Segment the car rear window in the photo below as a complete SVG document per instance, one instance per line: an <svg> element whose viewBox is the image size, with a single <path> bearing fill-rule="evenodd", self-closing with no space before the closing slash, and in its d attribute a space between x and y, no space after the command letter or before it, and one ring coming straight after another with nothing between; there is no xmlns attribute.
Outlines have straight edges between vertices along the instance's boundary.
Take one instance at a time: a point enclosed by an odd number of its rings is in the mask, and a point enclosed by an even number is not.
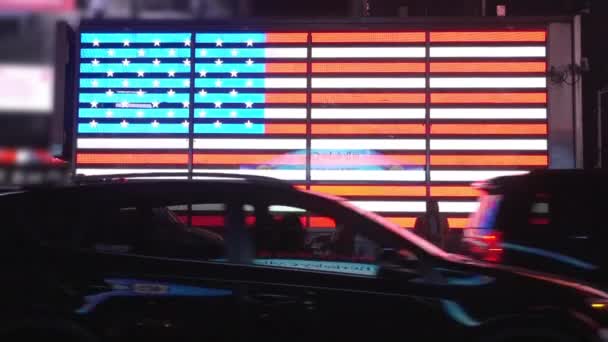
<svg viewBox="0 0 608 342"><path fill-rule="evenodd" d="M482 229L491 229L495 226L499 210L503 197L502 195L491 195L487 194L481 196L479 200L480 204L479 209L470 216L468 224L469 228Z"/></svg>

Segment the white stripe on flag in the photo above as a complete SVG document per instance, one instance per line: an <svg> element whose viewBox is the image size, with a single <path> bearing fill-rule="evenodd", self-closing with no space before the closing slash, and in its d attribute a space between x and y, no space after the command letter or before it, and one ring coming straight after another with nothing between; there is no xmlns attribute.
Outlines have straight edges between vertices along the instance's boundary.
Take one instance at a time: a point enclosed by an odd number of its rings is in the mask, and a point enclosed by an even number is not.
<svg viewBox="0 0 608 342"><path fill-rule="evenodd" d="M77 148L80 149L154 149L186 149L189 147L189 143L188 139L168 139L130 138L77 138Z"/></svg>
<svg viewBox="0 0 608 342"><path fill-rule="evenodd" d="M457 77L453 78L430 78L430 88L546 88L546 78L542 77L464 77L462 78Z"/></svg>
<svg viewBox="0 0 608 342"><path fill-rule="evenodd" d="M312 47L312 57L315 58L395 58L401 57L410 58L424 58L426 54L425 47Z"/></svg>
<svg viewBox="0 0 608 342"><path fill-rule="evenodd" d="M470 182L487 180L493 178L502 176L519 175L528 173L530 171L512 170L489 171L471 170L473 171L468 170L464 171L460 170L431 170L430 175L431 181L445 181L466 182Z"/></svg>
<svg viewBox="0 0 608 342"><path fill-rule="evenodd" d="M313 170L311 172L311 180L320 181L425 181L425 174L424 170Z"/></svg>
<svg viewBox="0 0 608 342"><path fill-rule="evenodd" d="M464 139L431 139L430 144L430 149L433 150L534 150L541 151L547 149L547 139Z"/></svg>
<svg viewBox="0 0 608 342"><path fill-rule="evenodd" d="M265 54L266 58L307 58L307 48L265 48Z"/></svg>
<svg viewBox="0 0 608 342"><path fill-rule="evenodd" d="M355 120L366 119L364 120L387 119L425 119L425 108L313 108L311 111L311 115L312 119L334 119Z"/></svg>
<svg viewBox="0 0 608 342"><path fill-rule="evenodd" d="M438 204L440 212L455 213L470 213L476 211L479 207L479 202L444 202L440 201Z"/></svg>
<svg viewBox="0 0 608 342"><path fill-rule="evenodd" d="M519 46L507 47L504 46L500 47L430 47L430 57L546 57L546 48L543 46Z"/></svg>
<svg viewBox="0 0 608 342"><path fill-rule="evenodd" d="M265 87L268 88L306 88L307 84L306 78L265 78Z"/></svg>
<svg viewBox="0 0 608 342"><path fill-rule="evenodd" d="M244 175L253 175L270 177L285 180L306 180L306 170L285 170L263 169L197 169L199 168L193 170L193 172L223 173L231 174Z"/></svg>
<svg viewBox="0 0 608 342"><path fill-rule="evenodd" d="M248 139L194 139L193 145L194 149L222 149L245 150L262 150L266 149L271 150L293 150L306 149L306 139L256 139L258 138Z"/></svg>
<svg viewBox="0 0 608 342"><path fill-rule="evenodd" d="M264 111L264 118L271 119L306 119L306 108L265 108Z"/></svg>
<svg viewBox="0 0 608 342"><path fill-rule="evenodd" d="M426 212L426 203L423 201L349 201L354 205L364 210L376 212Z"/></svg>
<svg viewBox="0 0 608 342"><path fill-rule="evenodd" d="M409 78L405 77L399 78L348 78L312 77L312 88L423 88L426 86L426 82L425 78Z"/></svg>
<svg viewBox="0 0 608 342"><path fill-rule="evenodd" d="M189 170L185 169L139 169L117 168L80 168L76 170L76 174L88 175L92 176L97 175L128 174L135 174L158 173L185 173ZM163 177L166 178L174 178L172 177Z"/></svg>
<svg viewBox="0 0 608 342"><path fill-rule="evenodd" d="M431 119L502 119L546 119L547 115L547 111L546 108L431 108L430 113Z"/></svg>
<svg viewBox="0 0 608 342"><path fill-rule="evenodd" d="M376 150L424 150L426 145L424 139L312 139L311 143L311 147L313 150L318 149L334 149L357 150L365 150L369 149Z"/></svg>

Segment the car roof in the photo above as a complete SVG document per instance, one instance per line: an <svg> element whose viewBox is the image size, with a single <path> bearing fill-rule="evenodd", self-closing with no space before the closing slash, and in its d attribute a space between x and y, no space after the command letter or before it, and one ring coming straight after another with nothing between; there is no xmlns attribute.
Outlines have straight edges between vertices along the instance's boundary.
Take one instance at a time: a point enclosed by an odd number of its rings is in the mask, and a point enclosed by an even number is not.
<svg viewBox="0 0 608 342"><path fill-rule="evenodd" d="M549 191L555 189L568 189L577 188L583 191L592 187L597 190L601 189L605 189L608 184L608 173L604 171L593 169L589 170L573 169L547 170L535 170L523 175L507 176L499 177L483 182L480 186L481 189L492 194L500 194L513 191L527 190L532 191Z"/></svg>

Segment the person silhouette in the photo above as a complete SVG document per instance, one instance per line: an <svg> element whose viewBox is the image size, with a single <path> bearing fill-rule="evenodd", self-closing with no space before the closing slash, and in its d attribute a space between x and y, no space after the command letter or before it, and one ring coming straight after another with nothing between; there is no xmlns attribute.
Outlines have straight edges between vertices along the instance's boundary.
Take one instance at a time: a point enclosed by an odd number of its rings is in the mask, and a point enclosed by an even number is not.
<svg viewBox="0 0 608 342"><path fill-rule="evenodd" d="M445 243L448 227L448 220L440 214L437 201L433 200L429 200L427 203L427 210L425 214L417 218L415 223L414 232L425 239L441 248L445 248Z"/></svg>

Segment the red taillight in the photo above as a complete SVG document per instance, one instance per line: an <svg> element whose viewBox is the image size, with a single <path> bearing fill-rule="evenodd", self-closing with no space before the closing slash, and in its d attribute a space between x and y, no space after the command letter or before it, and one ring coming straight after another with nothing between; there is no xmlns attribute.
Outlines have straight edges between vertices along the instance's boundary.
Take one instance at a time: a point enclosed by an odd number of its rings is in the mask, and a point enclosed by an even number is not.
<svg viewBox="0 0 608 342"><path fill-rule="evenodd" d="M493 233L481 234L472 233L468 238L470 242L469 244L469 252L485 261L497 263L502 261L503 254L502 241L502 232L491 232Z"/></svg>

